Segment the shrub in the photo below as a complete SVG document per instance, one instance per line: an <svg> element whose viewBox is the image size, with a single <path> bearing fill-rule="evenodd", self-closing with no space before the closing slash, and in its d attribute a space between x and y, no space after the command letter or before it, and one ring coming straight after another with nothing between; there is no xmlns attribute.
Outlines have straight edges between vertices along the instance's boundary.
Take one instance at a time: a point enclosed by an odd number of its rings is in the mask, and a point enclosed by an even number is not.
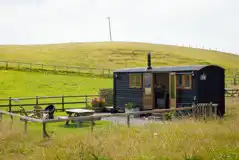
<svg viewBox="0 0 239 160"><path fill-rule="evenodd" d="M173 112L168 112L164 113L164 119L167 120L172 120Z"/></svg>

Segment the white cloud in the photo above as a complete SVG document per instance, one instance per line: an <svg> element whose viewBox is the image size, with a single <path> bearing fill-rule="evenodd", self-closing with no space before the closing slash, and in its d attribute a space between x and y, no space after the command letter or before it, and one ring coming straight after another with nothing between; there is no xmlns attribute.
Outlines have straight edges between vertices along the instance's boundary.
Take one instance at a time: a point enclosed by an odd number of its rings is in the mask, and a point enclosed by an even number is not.
<svg viewBox="0 0 239 160"><path fill-rule="evenodd" d="M237 21L239 13L239 3L235 0L179 0L120 0L20 0L0 0L0 36L1 34L0 44L17 44L52 43L75 41L105 41L109 39L108 30L108 25L107 16L112 16L112 30L113 40L120 41L138 41L169 44L181 44L197 46L203 46L212 48L216 48L239 53L239 47L237 43L239 39L239 22Z"/></svg>

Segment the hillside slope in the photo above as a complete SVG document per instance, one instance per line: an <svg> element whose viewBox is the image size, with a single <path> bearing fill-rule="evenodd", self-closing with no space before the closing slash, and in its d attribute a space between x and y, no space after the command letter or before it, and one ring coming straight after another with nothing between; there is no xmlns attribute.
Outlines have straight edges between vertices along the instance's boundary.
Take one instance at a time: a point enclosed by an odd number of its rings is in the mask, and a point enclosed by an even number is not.
<svg viewBox="0 0 239 160"><path fill-rule="evenodd" d="M39 45L31 45L27 46L21 45L16 45L0 46L0 61L9 60L37 63L41 63L63 65L73 65L89 67L104 68L113 69L125 67L145 66L147 62L146 57L147 52L151 51L152 55L152 66L169 65L181 65L204 64L215 64L220 65L226 68L239 68L239 56L231 54L213 51L198 49L174 46L154 44L144 43L120 42L94 42L90 43L69 43L61 44Z"/></svg>

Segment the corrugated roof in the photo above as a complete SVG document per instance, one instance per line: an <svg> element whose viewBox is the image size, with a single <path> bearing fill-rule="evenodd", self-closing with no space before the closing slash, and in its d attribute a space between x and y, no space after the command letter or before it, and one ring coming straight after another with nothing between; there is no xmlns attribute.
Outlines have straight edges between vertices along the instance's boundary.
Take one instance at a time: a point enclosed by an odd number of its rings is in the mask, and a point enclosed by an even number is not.
<svg viewBox="0 0 239 160"><path fill-rule="evenodd" d="M152 69L148 70L147 71L147 67L143 68L127 68L115 70L114 72L148 72L146 71L155 72L168 72L185 71L194 71L199 70L205 67L210 66L208 65L195 65L191 66L168 66L156 67L152 67Z"/></svg>

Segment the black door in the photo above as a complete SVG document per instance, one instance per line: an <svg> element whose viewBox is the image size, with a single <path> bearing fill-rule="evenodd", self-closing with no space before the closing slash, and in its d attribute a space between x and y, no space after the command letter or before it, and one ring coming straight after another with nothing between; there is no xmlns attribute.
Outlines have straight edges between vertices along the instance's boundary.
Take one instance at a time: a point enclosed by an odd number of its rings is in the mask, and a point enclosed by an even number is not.
<svg viewBox="0 0 239 160"><path fill-rule="evenodd" d="M225 112L225 104L224 87L225 89L224 80L224 70L220 68L214 67L206 67L199 72L198 79L199 83L198 90L198 103L209 103L211 102L219 105L218 108L218 114L224 114Z"/></svg>

